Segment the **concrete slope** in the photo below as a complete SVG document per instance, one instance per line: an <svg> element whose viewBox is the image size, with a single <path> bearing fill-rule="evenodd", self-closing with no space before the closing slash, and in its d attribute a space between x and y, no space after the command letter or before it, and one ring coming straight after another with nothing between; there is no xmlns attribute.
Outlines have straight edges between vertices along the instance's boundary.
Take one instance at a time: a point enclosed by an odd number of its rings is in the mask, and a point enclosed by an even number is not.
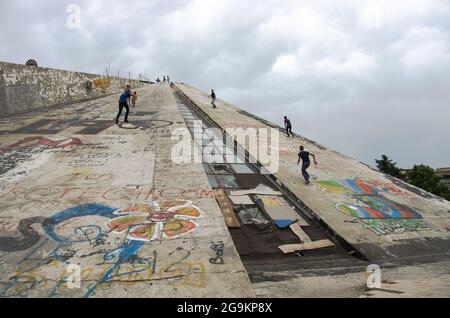
<svg viewBox="0 0 450 318"><path fill-rule="evenodd" d="M171 159L172 142L171 137L173 129L186 127L169 85L161 84L138 90L140 98L130 117L131 124L118 127L112 122L117 110L118 96L112 96L59 109L0 119L0 297L253 297L254 293L247 275L235 248L201 164L175 165Z"/></svg>
<svg viewBox="0 0 450 318"><path fill-rule="evenodd" d="M450 202L380 173L353 159L301 137L289 138L284 134L280 134L280 166L275 175L281 183L301 200L317 218L324 222L334 233L350 244L369 260L374 261L420 258L426 259L447 257L450 250ZM176 88L188 97L222 128L267 128L277 126L258 119L223 101L217 101L218 109L212 109L208 95L188 85L176 83ZM319 165L310 167L314 185L306 186L297 165L297 153L300 145L304 145L307 150L317 155ZM257 159L257 152L242 144Z"/></svg>

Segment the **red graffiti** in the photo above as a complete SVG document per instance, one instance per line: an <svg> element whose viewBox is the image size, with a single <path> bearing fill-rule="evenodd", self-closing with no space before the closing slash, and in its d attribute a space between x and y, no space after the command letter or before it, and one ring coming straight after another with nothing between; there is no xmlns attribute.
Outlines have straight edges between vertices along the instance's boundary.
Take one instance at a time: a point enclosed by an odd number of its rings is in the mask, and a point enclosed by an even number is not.
<svg viewBox="0 0 450 318"><path fill-rule="evenodd" d="M82 141L77 138L70 138L63 140L59 141L55 141L42 137L27 137L13 144L0 148L0 153L5 153L11 151L20 146L27 145L40 145L45 146L49 149L61 149L72 146L78 146L82 145Z"/></svg>

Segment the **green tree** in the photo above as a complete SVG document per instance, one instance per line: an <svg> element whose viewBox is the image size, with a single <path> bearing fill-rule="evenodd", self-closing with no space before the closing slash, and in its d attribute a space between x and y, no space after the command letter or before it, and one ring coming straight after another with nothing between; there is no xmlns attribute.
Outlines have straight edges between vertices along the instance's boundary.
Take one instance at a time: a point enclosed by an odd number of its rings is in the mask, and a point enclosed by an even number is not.
<svg viewBox="0 0 450 318"><path fill-rule="evenodd" d="M413 169L406 174L406 181L407 181L415 186L432 193L436 195L446 199L450 201L450 191L446 185L441 182L441 178L435 173L434 169L428 166L424 165L416 165Z"/></svg>
<svg viewBox="0 0 450 318"><path fill-rule="evenodd" d="M397 178L402 178L402 176L400 170L397 166L397 163L394 162L385 155L382 155L381 160L374 160L376 161L377 167L380 171L390 175Z"/></svg>

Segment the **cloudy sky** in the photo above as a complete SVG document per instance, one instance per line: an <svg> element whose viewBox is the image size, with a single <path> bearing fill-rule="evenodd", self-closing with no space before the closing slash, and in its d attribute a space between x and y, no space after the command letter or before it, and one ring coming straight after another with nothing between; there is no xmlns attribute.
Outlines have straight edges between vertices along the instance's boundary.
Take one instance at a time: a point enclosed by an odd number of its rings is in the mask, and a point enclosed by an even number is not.
<svg viewBox="0 0 450 318"><path fill-rule="evenodd" d="M294 131L374 166L374 159L385 153L405 168L420 162L436 167L450 166L450 4L448 0L310 0L143 0L139 1L99 0L88 1L42 0L0 0L0 60L19 63L34 57L41 66L98 73L103 73L110 63L111 73L145 73L153 79L168 73L175 80L185 82L204 90L215 88L219 96L248 111L280 124L284 115L290 115L294 125ZM69 4L78 4L81 11L81 28L69 28L66 20L73 22Z"/></svg>

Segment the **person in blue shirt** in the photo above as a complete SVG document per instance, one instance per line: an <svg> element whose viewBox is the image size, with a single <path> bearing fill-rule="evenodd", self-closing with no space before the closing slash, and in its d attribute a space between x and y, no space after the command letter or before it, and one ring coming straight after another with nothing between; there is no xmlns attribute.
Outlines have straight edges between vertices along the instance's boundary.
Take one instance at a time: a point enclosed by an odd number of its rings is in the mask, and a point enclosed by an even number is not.
<svg viewBox="0 0 450 318"><path fill-rule="evenodd" d="M131 86L127 84L127 88L124 93L120 96L119 101L119 112L116 118L116 125L119 125L119 121L121 114L122 116L123 108L127 109L126 110L125 121L123 122L128 123L128 118L130 109L129 107L129 103L131 96L132 98L131 90Z"/></svg>

